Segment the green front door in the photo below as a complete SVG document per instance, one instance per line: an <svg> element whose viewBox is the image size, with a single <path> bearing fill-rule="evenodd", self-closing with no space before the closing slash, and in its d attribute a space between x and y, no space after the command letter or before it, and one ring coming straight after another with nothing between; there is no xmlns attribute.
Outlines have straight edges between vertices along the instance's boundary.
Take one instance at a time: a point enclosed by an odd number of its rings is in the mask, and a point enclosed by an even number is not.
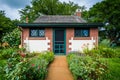
<svg viewBox="0 0 120 80"><path fill-rule="evenodd" d="M65 29L54 29L53 34L53 50L55 54L62 55L66 53L66 34Z"/></svg>

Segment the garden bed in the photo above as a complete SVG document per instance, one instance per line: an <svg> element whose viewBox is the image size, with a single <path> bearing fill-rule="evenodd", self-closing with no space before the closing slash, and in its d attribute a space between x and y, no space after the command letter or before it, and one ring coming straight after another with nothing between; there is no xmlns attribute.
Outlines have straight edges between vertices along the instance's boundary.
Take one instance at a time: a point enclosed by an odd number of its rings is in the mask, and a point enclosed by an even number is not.
<svg viewBox="0 0 120 80"><path fill-rule="evenodd" d="M97 58L95 58L88 56L79 56L75 54L69 54L67 55L67 59L69 67L69 68L71 71L73 75L75 80L101 80L101 76L107 73L107 68L106 63Z"/></svg>
<svg viewBox="0 0 120 80"><path fill-rule="evenodd" d="M6 51L2 51L4 52L1 57L2 61L1 59L0 64L4 66L0 66L0 69L1 73L0 71L1 77L0 75L0 80L2 79L13 80L44 80L47 75L48 71L47 72L48 65L51 64L49 63L53 61L54 57L54 56L53 52L46 51L38 53L31 53L27 54L23 52L22 53L16 50L14 50L16 51L12 50L13 52L11 53L11 49L8 49L8 52L6 48ZM5 55L6 55L9 54L9 56L5 57ZM10 51L10 55L9 53Z"/></svg>
<svg viewBox="0 0 120 80"><path fill-rule="evenodd" d="M120 80L120 72L119 74L120 70L120 47L115 48L105 47L99 46L101 47L96 48L98 49L88 50L87 47L84 51L84 53L76 52L74 51L67 55L67 59L69 67L69 68L71 71L73 75L75 80L87 80L85 79L92 80Z"/></svg>

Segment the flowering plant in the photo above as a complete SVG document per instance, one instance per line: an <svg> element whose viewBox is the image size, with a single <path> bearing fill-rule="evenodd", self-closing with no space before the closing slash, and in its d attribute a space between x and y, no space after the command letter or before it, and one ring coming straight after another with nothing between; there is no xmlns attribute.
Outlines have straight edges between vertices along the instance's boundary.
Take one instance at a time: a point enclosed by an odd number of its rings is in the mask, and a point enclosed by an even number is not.
<svg viewBox="0 0 120 80"><path fill-rule="evenodd" d="M16 58L14 57L10 58L6 67L5 68L5 76L7 80L44 80L47 74L47 67L48 65L51 61L51 59L48 58L52 58L53 61L53 57L55 56L52 56L53 54L54 53L50 54L52 52L47 52L47 54L43 54L41 53L37 56L29 58L26 58L24 54L24 53L21 55L17 54L20 56ZM17 59L18 58L20 59Z"/></svg>

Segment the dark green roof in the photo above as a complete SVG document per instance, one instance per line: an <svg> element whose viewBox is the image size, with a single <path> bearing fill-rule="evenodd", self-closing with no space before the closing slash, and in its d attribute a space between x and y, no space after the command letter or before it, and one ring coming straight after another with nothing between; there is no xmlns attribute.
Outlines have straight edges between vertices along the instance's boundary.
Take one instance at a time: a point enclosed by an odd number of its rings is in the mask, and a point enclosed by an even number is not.
<svg viewBox="0 0 120 80"><path fill-rule="evenodd" d="M22 23L17 25L20 27L102 27L103 25L103 23Z"/></svg>

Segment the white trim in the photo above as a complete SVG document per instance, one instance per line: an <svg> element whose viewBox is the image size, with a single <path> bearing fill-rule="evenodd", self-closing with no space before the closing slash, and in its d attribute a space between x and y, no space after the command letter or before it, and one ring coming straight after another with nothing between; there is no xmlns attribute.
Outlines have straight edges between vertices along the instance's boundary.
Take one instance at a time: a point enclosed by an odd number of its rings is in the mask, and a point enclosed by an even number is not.
<svg viewBox="0 0 120 80"><path fill-rule="evenodd" d="M50 39L49 41L47 36L46 39L47 40L28 40L28 38L25 39L27 40L24 40L26 50L30 52L39 52L48 50L49 47L50 49L50 45L47 44L50 43Z"/></svg>
<svg viewBox="0 0 120 80"><path fill-rule="evenodd" d="M69 39L69 43L71 43L71 45L69 45L69 48L71 48L71 51L79 51L84 52L82 51L86 48L91 49L95 47L94 44L94 43L97 41L93 39L95 38L91 37L91 40L73 40L73 39L72 37L70 41Z"/></svg>

